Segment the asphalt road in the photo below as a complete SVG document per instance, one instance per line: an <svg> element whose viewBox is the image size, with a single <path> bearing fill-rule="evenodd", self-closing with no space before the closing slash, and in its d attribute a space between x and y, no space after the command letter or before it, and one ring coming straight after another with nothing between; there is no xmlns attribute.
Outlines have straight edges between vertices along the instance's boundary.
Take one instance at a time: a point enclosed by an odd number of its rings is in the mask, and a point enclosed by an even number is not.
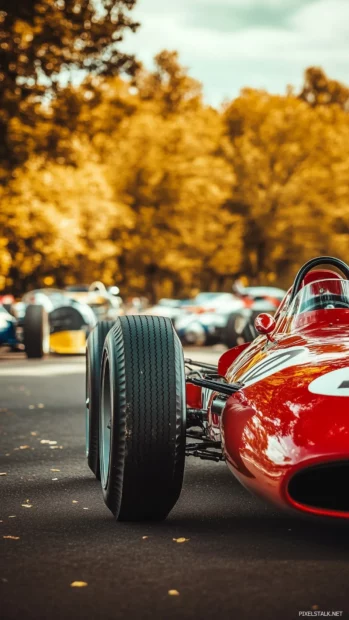
<svg viewBox="0 0 349 620"><path fill-rule="evenodd" d="M224 464L207 463L194 459L187 461L184 489L178 504L164 523L117 524L103 502L99 485L86 465L84 451L84 359L51 357L43 362L29 362L20 355L5 356L0 354L0 620L45 620L88 619L117 620L121 618L166 620L179 619L297 619L303 611L343 611L342 618L349 617L349 528L303 521L276 512L251 496L234 480ZM216 359L218 352L205 352L206 359ZM71 587L75 581L88 583L83 587ZM189 540L181 544L172 540L182 537ZM175 589L178 595L168 594Z"/></svg>

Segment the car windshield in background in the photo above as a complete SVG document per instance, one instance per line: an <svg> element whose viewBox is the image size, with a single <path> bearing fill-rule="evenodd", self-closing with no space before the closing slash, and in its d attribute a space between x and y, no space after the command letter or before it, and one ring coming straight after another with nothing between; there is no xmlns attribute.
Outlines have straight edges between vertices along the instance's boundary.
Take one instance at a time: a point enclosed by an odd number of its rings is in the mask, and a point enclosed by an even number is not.
<svg viewBox="0 0 349 620"><path fill-rule="evenodd" d="M30 303L46 305L47 299L51 302L53 306L55 306L66 302L67 299L64 293L58 289L36 289L38 290L31 291L27 293L23 296L23 302Z"/></svg>
<svg viewBox="0 0 349 620"><path fill-rule="evenodd" d="M208 292L202 292L197 295L193 301L198 302L196 303L201 304L209 302L218 297L225 294L226 293Z"/></svg>
<svg viewBox="0 0 349 620"><path fill-rule="evenodd" d="M273 297L282 300L287 292L281 289L274 287L264 287L247 287L243 290L247 293L252 297L257 298Z"/></svg>
<svg viewBox="0 0 349 620"><path fill-rule="evenodd" d="M65 287L65 290L68 292L88 292L89 290L89 285L82 284L80 285L73 285Z"/></svg>
<svg viewBox="0 0 349 620"><path fill-rule="evenodd" d="M193 305L211 305L216 306L222 303L230 302L235 299L235 296L230 293L219 293L201 293L197 295L193 301Z"/></svg>
<svg viewBox="0 0 349 620"><path fill-rule="evenodd" d="M321 280L310 283L302 288L296 296L291 306L287 312L288 316L293 316L308 312L319 310L344 309L349 309L349 281L338 279L329 279L327 280Z"/></svg>
<svg viewBox="0 0 349 620"><path fill-rule="evenodd" d="M162 306L170 308L180 308L182 305L182 301L177 299L173 299L163 298L159 300L157 305L160 306Z"/></svg>

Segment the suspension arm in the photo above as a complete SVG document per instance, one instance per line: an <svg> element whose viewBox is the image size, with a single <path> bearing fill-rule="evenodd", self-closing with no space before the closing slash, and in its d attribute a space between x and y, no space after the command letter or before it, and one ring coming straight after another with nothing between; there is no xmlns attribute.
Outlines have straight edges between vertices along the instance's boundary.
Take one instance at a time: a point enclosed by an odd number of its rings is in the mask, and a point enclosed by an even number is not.
<svg viewBox="0 0 349 620"><path fill-rule="evenodd" d="M193 366L208 370L212 372L217 373L218 371L218 366L202 362L196 361L186 358L184 360L185 365Z"/></svg>
<svg viewBox="0 0 349 620"><path fill-rule="evenodd" d="M229 396L237 392L243 387L243 383L232 383L230 384L210 379L206 378L200 378L192 377L186 381L188 382L201 387L207 388L219 393L225 394Z"/></svg>

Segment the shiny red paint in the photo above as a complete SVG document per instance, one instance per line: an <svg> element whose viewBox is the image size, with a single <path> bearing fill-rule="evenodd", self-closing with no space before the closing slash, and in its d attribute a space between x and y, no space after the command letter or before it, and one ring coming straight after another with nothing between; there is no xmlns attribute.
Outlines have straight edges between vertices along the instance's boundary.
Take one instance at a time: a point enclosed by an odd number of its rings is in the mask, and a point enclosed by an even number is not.
<svg viewBox="0 0 349 620"><path fill-rule="evenodd" d="M220 438L227 465L236 478L249 490L280 507L312 515L349 519L349 500L343 510L311 496L312 488L308 487L310 495L301 501L290 494L290 483L297 472L306 472L310 466L342 463L349 464L349 309L323 309L288 317L284 312L288 302L286 297L277 316L273 343L263 334L247 347L240 347L227 352L220 358L219 369L229 383L242 382L244 386L229 398L220 419L208 413L208 436L216 440ZM323 270L307 274L307 282L314 282L325 275ZM326 272L326 277L335 278L338 274ZM212 393L209 405L214 397Z"/></svg>
<svg viewBox="0 0 349 620"><path fill-rule="evenodd" d="M255 325L256 331L260 334L269 336L269 340L272 340L271 333L275 330L276 322L273 316L267 313L261 313L256 317L255 321Z"/></svg>
<svg viewBox="0 0 349 620"><path fill-rule="evenodd" d="M302 284L302 288L310 283L322 280L333 279L337 279L342 280L342 276L341 276L336 272L332 270L324 269L317 269L308 273L304 278Z"/></svg>
<svg viewBox="0 0 349 620"><path fill-rule="evenodd" d="M309 326L305 319L297 324L294 333L286 333L270 346L263 337L243 353L239 363L233 364L227 373L228 382L243 381L249 370L262 362L272 358L275 353L305 349L294 360L294 364L253 382L229 398L221 419L223 450L229 467L236 477L250 490L283 507L288 506L308 513L349 518L349 512L336 511L303 505L292 500L288 493L288 482L295 472L311 464L342 460L349 461L349 405L347 396L315 394L309 390L309 385L318 377L337 369L348 368L349 381L349 310L332 310L333 324L330 328L325 316L317 327L313 322Z"/></svg>
<svg viewBox="0 0 349 620"><path fill-rule="evenodd" d="M235 360L246 348L250 346L250 343L244 343L237 346L232 349L227 350L219 359L218 366L218 373L221 377L225 377L227 371Z"/></svg>
<svg viewBox="0 0 349 620"><path fill-rule="evenodd" d="M193 408L200 409L202 408L202 391L201 387L194 385L190 383L186 383L186 403L189 408Z"/></svg>

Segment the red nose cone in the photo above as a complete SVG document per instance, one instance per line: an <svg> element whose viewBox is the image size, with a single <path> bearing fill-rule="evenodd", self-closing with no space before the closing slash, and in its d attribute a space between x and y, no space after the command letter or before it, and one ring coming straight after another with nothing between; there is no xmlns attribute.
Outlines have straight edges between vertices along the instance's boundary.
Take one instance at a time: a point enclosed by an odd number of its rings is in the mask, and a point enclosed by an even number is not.
<svg viewBox="0 0 349 620"><path fill-rule="evenodd" d="M228 465L242 483L256 493L280 506L318 515L349 518L349 419L348 400L347 396L313 393L310 388L312 378L302 369L294 368L285 373L271 376L246 388L229 399L222 416L223 444Z"/></svg>

